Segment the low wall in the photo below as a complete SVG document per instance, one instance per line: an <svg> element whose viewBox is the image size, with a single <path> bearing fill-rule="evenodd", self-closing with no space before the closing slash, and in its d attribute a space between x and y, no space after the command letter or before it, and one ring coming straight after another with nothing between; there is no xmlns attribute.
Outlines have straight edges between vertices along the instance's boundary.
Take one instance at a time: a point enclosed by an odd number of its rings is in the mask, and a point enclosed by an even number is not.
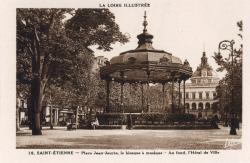
<svg viewBox="0 0 250 163"><path fill-rule="evenodd" d="M133 125L131 129L137 129L154 130L168 130L172 129L179 130L197 130L214 129L220 129L218 128L210 126L212 125L204 124L196 124L194 125ZM122 125L98 125L100 126L96 126L95 129L122 129ZM80 130L81 129L92 129L91 127L87 126L81 126Z"/></svg>

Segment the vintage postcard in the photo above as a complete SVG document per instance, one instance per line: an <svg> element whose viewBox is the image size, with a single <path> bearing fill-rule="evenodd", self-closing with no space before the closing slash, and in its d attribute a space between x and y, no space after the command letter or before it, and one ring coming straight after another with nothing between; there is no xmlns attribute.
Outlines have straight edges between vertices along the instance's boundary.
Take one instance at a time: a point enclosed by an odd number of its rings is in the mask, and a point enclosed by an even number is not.
<svg viewBox="0 0 250 163"><path fill-rule="evenodd" d="M62 162L114 162L118 160L126 162L148 162L152 161L163 162L232 162L242 163L249 162L249 131L247 99L249 90L247 83L249 77L248 70L248 44L249 40L247 10L249 3L245 1L222 0L202 1L195 0L179 1L170 0L150 1L145 0L134 1L128 0L106 1L102 0L88 1L79 0L75 1L30 1L6 1L0 12L4 21L1 30L1 54L1 108L0 112L1 140L0 162L51 162L58 158Z"/></svg>

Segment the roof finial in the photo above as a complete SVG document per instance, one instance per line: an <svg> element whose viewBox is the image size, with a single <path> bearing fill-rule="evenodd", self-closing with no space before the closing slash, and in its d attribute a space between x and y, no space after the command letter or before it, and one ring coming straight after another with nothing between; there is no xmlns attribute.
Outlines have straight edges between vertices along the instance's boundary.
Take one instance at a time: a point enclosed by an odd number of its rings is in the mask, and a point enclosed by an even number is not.
<svg viewBox="0 0 250 163"><path fill-rule="evenodd" d="M145 19L147 18L146 11L144 12L144 16L143 27L144 25L143 33L146 33L147 31L146 27L148 24L147 20Z"/></svg>
<svg viewBox="0 0 250 163"><path fill-rule="evenodd" d="M139 41L138 40L138 45L137 49L142 49L153 50L154 48L152 47L152 43L153 35L152 35L148 33L147 32L147 28L146 28L148 24L147 20L145 19L147 18L146 11L144 13L144 20L142 24L144 28L143 31L144 32L138 35L137 36L137 37Z"/></svg>
<svg viewBox="0 0 250 163"><path fill-rule="evenodd" d="M203 57L207 56L206 55L205 48L205 43L203 41Z"/></svg>
<svg viewBox="0 0 250 163"><path fill-rule="evenodd" d="M205 43L203 41L203 52L205 52Z"/></svg>

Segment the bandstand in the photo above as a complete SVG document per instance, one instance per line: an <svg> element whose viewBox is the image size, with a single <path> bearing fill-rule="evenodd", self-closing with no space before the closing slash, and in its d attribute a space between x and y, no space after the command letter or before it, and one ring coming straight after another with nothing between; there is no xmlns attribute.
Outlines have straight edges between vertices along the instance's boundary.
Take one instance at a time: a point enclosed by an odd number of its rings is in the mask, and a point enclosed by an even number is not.
<svg viewBox="0 0 250 163"><path fill-rule="evenodd" d="M185 81L191 77L192 73L192 69L189 64L187 60L183 62L177 57L172 54L167 52L163 50L158 50L153 47L152 44L153 35L149 34L146 28L148 24L146 18L146 12L145 12L143 24L144 28L142 33L137 36L138 40L138 46L136 49L123 52L118 56L113 57L105 66L101 67L100 72L101 79L106 80L106 107L105 112L107 113L111 112L110 107L110 92L111 82L116 82L120 84L121 93L120 95L121 109L126 112L123 107L124 103L124 84L127 83L131 84L134 83L141 85L141 94L142 98L141 103L141 107L143 112L150 112L148 100L146 100L146 104L144 104L144 98L148 98L149 94L145 95L143 87L149 90L150 83L157 83L162 85L162 90L164 94L166 84L171 84L171 106L168 111L170 113L174 113L178 110L181 110L180 106L182 99L185 104L185 96L182 95L183 99L179 98L177 108L175 107L174 102L174 88L177 83L178 87L178 93L180 98L180 91L181 83L183 83L183 92L185 95ZM165 96L163 96L162 103L162 108L166 108ZM184 108L181 109L185 112Z"/></svg>

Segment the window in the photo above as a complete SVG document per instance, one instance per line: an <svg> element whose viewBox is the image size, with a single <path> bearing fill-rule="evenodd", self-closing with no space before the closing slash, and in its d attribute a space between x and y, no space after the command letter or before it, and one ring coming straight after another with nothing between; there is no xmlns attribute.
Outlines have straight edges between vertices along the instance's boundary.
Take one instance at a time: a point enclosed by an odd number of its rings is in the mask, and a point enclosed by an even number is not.
<svg viewBox="0 0 250 163"><path fill-rule="evenodd" d="M196 108L196 103L192 103L192 110L195 110Z"/></svg>
<svg viewBox="0 0 250 163"><path fill-rule="evenodd" d="M203 109L203 103L199 103L198 105L198 109L201 110Z"/></svg>
<svg viewBox="0 0 250 163"><path fill-rule="evenodd" d="M195 96L195 92L193 92L192 95L192 99L193 99L197 98Z"/></svg>
<svg viewBox="0 0 250 163"><path fill-rule="evenodd" d="M189 103L186 103L185 106L186 109L190 109L190 107Z"/></svg>
<svg viewBox="0 0 250 163"><path fill-rule="evenodd" d="M213 92L213 98L216 98L216 92Z"/></svg>
<svg viewBox="0 0 250 163"><path fill-rule="evenodd" d="M202 99L202 92L199 92L199 99Z"/></svg>
<svg viewBox="0 0 250 163"><path fill-rule="evenodd" d="M205 105L205 109L209 110L210 108L210 103L206 103Z"/></svg>
<svg viewBox="0 0 250 163"><path fill-rule="evenodd" d="M209 99L209 92L206 92L206 99Z"/></svg>
<svg viewBox="0 0 250 163"><path fill-rule="evenodd" d="M189 94L190 93L186 92L186 99L189 99Z"/></svg>

